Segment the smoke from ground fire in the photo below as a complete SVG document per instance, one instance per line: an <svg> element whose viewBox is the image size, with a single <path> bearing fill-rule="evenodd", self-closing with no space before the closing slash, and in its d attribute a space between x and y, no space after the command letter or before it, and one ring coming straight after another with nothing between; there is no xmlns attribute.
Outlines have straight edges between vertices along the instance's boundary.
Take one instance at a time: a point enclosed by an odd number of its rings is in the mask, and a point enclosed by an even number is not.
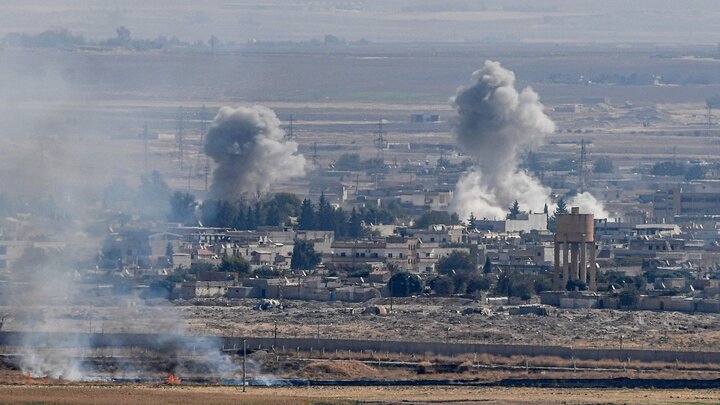
<svg viewBox="0 0 720 405"><path fill-rule="evenodd" d="M274 111L264 106L234 108L222 107L219 111L207 136L204 148L207 155L218 164L214 172L210 194L210 199L225 200L236 200L244 195L265 191L276 182L305 175L305 157L297 153L298 145L292 141L284 141L284 132Z"/></svg>
<svg viewBox="0 0 720 405"><path fill-rule="evenodd" d="M518 167L518 153L524 148L541 143L544 137L554 131L555 124L544 112L537 93L528 87L519 92L515 88L515 76L513 72L502 67L498 62L486 61L483 68L473 73L474 85L459 89L452 102L458 114L454 129L458 142L474 162L473 168L459 180L454 193L453 210L466 219L471 213L480 218L499 218L505 215L509 206L516 200L526 210L541 211L546 203L551 206L550 190L539 181ZM601 205L589 193L583 193L569 203L582 203L582 212L593 212L598 216L606 215Z"/></svg>

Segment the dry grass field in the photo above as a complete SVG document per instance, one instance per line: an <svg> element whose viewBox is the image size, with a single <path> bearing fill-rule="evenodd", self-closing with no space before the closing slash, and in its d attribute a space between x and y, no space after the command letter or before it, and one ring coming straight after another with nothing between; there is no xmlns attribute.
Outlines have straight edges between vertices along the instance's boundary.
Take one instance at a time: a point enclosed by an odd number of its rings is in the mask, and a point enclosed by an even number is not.
<svg viewBox="0 0 720 405"><path fill-rule="evenodd" d="M720 391L704 390L692 391L604 389L558 389L474 387L334 387L288 388L277 387L261 388L250 388L245 394L238 388L129 385L74 385L52 386L27 385L23 386L0 386L0 403L33 403L74 404L116 403L131 404L344 404L393 404L402 403L425 404L554 404L609 404L622 403L645 404L712 404L720 402Z"/></svg>

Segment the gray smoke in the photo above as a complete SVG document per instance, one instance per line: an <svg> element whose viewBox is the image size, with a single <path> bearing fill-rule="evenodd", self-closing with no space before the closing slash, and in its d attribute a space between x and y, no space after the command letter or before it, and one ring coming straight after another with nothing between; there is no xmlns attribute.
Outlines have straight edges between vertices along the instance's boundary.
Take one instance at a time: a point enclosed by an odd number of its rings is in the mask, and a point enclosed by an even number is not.
<svg viewBox="0 0 720 405"><path fill-rule="evenodd" d="M546 203L551 206L550 190L533 177L518 167L518 153L523 149L540 143L546 135L551 134L555 128L553 121L544 113L538 94L528 87L519 92L515 88L515 76L513 72L502 67L499 62L485 61L483 68L473 73L474 85L459 89L452 102L458 114L454 129L456 137L464 152L471 156L475 163L472 169L461 178L456 186L452 209L466 219L472 212L476 217L499 218L504 216L510 206L516 199L524 210L540 211Z"/></svg>
<svg viewBox="0 0 720 405"><path fill-rule="evenodd" d="M247 195L267 191L274 183L305 175L305 157L297 153L298 145L292 141L284 141L284 133L279 120L273 110L260 105L240 108L221 107L206 138L205 153L217 163L209 195L210 199L234 200Z"/></svg>

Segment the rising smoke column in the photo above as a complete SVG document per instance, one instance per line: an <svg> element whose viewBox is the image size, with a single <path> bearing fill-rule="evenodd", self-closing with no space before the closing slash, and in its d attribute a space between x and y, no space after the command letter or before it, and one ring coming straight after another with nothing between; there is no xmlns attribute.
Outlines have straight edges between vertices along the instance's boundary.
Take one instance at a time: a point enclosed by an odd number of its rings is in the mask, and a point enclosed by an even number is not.
<svg viewBox="0 0 720 405"><path fill-rule="evenodd" d="M209 198L219 200L236 200L244 195L267 191L271 185L277 182L305 175L305 157L297 153L298 145L292 141L283 141L284 133L279 120L273 110L263 106L238 107L221 107L206 137L205 153L217 163L213 176Z"/></svg>
<svg viewBox="0 0 720 405"><path fill-rule="evenodd" d="M515 199L526 209L541 210L545 203L549 203L549 191L537 180L518 168L518 153L522 148L536 144L555 129L554 123L544 112L538 95L529 87L518 93L514 86L516 77L513 72L502 67L498 62L486 61L483 68L473 73L474 85L459 89L452 101L458 113L458 117L454 130L459 143L475 162L474 168L459 180L455 191L454 210L466 218L471 212L478 217L503 217Z"/></svg>

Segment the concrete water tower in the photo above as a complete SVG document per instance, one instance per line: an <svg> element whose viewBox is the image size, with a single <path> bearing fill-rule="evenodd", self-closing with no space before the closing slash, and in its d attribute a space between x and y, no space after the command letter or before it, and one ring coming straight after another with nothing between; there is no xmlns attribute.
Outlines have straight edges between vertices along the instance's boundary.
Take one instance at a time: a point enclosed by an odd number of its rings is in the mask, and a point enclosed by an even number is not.
<svg viewBox="0 0 720 405"><path fill-rule="evenodd" d="M555 290L564 290L571 279L577 285L583 284L591 291L596 291L596 249L594 239L594 214L581 214L578 207L571 207L571 213L557 215L554 251L554 262L553 283Z"/></svg>

